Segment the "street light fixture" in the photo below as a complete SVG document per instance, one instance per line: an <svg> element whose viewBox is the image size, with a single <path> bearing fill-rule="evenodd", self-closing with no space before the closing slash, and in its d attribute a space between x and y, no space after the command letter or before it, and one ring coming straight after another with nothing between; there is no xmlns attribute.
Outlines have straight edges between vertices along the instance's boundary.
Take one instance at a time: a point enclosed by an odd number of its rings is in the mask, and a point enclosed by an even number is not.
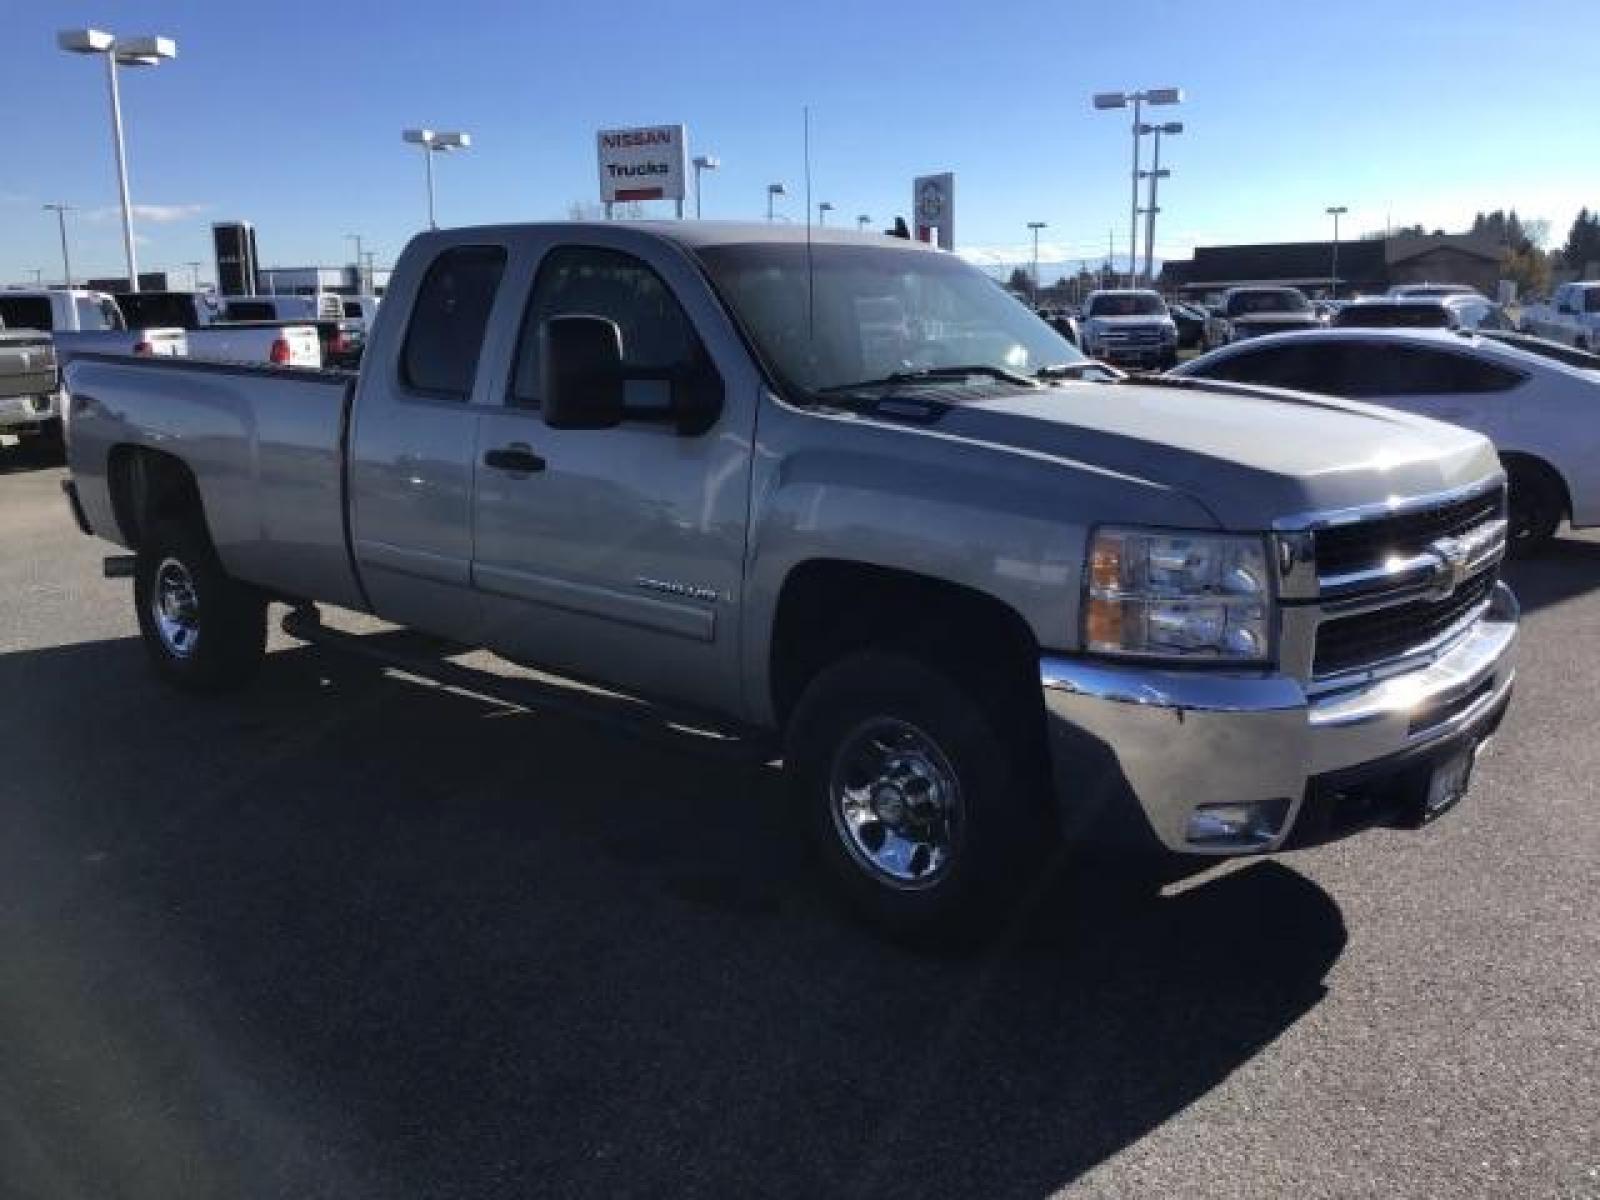
<svg viewBox="0 0 1600 1200"><path fill-rule="evenodd" d="M137 294L139 286L117 70L118 66L155 66L176 56L175 42L170 38L148 35L120 38L102 29L61 30L57 36L58 48L71 53L102 55L106 63L115 155L117 168L125 251L129 278L128 289Z"/></svg>
<svg viewBox="0 0 1600 1200"><path fill-rule="evenodd" d="M1047 223L1040 221L1032 221L1026 226L1032 231L1033 250L1032 263L1033 307L1038 308L1039 278L1039 234L1040 230L1047 228Z"/></svg>
<svg viewBox="0 0 1600 1200"><path fill-rule="evenodd" d="M780 182L774 182L767 185L767 209L766 218L769 223L773 221L775 216L774 203L776 197L787 195L786 186Z"/></svg>
<svg viewBox="0 0 1600 1200"><path fill-rule="evenodd" d="M819 226L825 226L826 222L826 214L831 211L834 211L835 207L831 202L823 201L818 204L818 222Z"/></svg>
<svg viewBox="0 0 1600 1200"><path fill-rule="evenodd" d="M1183 96L1182 88L1155 88L1132 92L1097 93L1092 98L1093 107L1098 110L1121 109L1133 105L1132 133L1133 143L1133 162L1131 180L1130 228L1128 277L1129 287L1135 286L1137 243L1138 191L1142 110L1143 104L1168 105L1181 103Z"/></svg>
<svg viewBox="0 0 1600 1200"><path fill-rule="evenodd" d="M429 228L436 229L433 160L433 154L468 149L471 145L471 135L463 132L441 132L425 128L403 130L402 137L405 142L422 147L426 168Z"/></svg>
<svg viewBox="0 0 1600 1200"><path fill-rule="evenodd" d="M695 204L695 216L698 221L702 216L702 189L701 176L703 171L720 169L721 163L717 157L709 155L695 156L692 162L694 170Z"/></svg>
<svg viewBox="0 0 1600 1200"><path fill-rule="evenodd" d="M1333 217L1334 225L1334 237L1332 249L1332 257L1330 273L1330 299L1337 299L1338 277L1338 255L1340 242L1339 221L1340 217L1348 212L1347 206L1328 206L1324 211Z"/></svg>
<svg viewBox="0 0 1600 1200"><path fill-rule="evenodd" d="M190 270L191 274L191 290L198 292L200 289L200 270L202 265L201 261L195 260L189 260L184 263Z"/></svg>
<svg viewBox="0 0 1600 1200"><path fill-rule="evenodd" d="M859 232L864 232L873 219L867 214L859 214L856 218Z"/></svg>
<svg viewBox="0 0 1600 1200"><path fill-rule="evenodd" d="M1157 201L1159 179L1170 177L1170 171L1162 169L1160 165L1161 136L1181 134L1184 130L1183 122L1168 122L1163 124L1145 124L1140 126L1140 133L1153 135L1154 143L1152 170L1140 174L1149 179L1148 204L1145 210L1146 222L1144 274L1148 282L1154 282L1153 261L1156 216L1160 211Z"/></svg>
<svg viewBox="0 0 1600 1200"><path fill-rule="evenodd" d="M57 214L63 262L63 277L64 287L70 290L72 286L72 274L70 264L70 258L65 221L65 214L70 211L75 211L74 206L63 203L49 203L42 206L45 211L53 211Z"/></svg>

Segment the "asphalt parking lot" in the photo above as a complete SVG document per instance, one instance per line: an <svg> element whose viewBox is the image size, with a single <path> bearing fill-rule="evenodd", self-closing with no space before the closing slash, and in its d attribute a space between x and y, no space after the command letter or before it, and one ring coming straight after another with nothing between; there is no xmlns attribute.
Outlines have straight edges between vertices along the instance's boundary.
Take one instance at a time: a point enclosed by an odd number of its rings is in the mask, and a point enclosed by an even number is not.
<svg viewBox="0 0 1600 1200"><path fill-rule="evenodd" d="M1545 557L1510 568L1526 610L1518 697L1464 807L1424 833L1383 833L1230 871L1136 911L1048 908L1012 943L968 961L924 957L886 947L834 911L811 879L768 769L373 670L280 637L257 688L204 703L171 694L145 668L125 583L99 577L104 546L75 532L56 487L63 471L0 449L0 1196L23 1197L934 1196L1600 1196L1600 538L1567 536Z"/></svg>

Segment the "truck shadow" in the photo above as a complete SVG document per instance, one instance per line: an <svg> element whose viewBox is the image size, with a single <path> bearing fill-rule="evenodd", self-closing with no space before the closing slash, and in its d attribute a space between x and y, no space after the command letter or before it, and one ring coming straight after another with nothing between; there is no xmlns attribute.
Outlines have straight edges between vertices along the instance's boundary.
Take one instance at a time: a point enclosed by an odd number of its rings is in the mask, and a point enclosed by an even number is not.
<svg viewBox="0 0 1600 1200"><path fill-rule="evenodd" d="M1507 561L1503 569L1504 578L1511 586L1526 613L1553 606L1600 588L1600 542L1568 531L1531 556Z"/></svg>
<svg viewBox="0 0 1600 1200"><path fill-rule="evenodd" d="M187 1195L1046 1195L1148 1133L1228 1076L1315 1006L1346 939L1340 910L1320 888L1277 862L1253 865L1138 909L1041 907L1009 942L968 960L914 955L879 943L820 898L770 768L703 757L369 670L310 649L278 652L251 693L203 703L168 693L150 679L136 641L118 640L0 656L0 708L11 739L0 789L0 998L1 1191Z"/></svg>

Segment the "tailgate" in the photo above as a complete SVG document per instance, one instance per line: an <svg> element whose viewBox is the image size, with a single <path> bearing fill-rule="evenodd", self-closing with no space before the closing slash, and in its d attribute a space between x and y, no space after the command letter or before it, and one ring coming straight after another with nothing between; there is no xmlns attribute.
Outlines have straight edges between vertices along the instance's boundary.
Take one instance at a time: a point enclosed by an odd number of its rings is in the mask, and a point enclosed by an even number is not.
<svg viewBox="0 0 1600 1200"><path fill-rule="evenodd" d="M315 325L294 325L284 327L281 331L281 336L289 343L290 353L288 365L303 367L319 368L323 366L321 345Z"/></svg>
<svg viewBox="0 0 1600 1200"><path fill-rule="evenodd" d="M57 385L57 366L53 342L46 334L34 337L16 336L0 340L0 395L10 396L33 395L54 391Z"/></svg>

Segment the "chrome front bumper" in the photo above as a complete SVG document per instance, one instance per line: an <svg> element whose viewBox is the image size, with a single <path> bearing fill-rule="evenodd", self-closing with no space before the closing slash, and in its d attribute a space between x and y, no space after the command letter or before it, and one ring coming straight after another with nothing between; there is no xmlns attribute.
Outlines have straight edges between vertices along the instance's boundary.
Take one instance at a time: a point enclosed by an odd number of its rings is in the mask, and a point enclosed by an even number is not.
<svg viewBox="0 0 1600 1200"><path fill-rule="evenodd" d="M1230 855L1272 851L1294 840L1294 829L1313 781L1387 759L1422 755L1473 734L1504 707L1512 687L1519 609L1510 588L1498 583L1487 613L1457 640L1400 674L1317 692L1287 675L1167 669L1047 656L1040 667L1058 801L1067 833L1091 836L1111 818L1126 829L1129 814L1109 811L1133 799L1149 832L1166 850L1188 854ZM1202 843L1189 840L1190 818L1201 805L1285 801L1288 814L1274 836L1249 845Z"/></svg>

